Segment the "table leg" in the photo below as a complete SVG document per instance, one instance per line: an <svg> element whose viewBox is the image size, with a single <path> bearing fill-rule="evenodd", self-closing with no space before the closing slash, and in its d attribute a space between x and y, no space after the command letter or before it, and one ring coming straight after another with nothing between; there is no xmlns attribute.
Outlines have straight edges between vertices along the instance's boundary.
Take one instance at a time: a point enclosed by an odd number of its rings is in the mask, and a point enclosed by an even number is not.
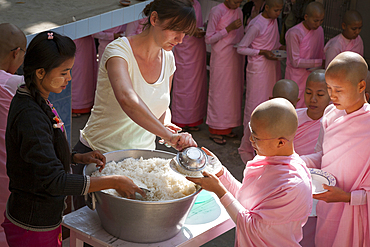
<svg viewBox="0 0 370 247"><path fill-rule="evenodd" d="M70 247L83 247L84 243L84 242L77 238L77 236L76 232L71 230L70 233Z"/></svg>

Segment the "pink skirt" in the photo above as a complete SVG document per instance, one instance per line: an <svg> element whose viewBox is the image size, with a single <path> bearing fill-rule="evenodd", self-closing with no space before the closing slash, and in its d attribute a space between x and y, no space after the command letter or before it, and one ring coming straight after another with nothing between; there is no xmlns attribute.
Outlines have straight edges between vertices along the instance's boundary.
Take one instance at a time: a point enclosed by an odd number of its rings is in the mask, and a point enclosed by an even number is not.
<svg viewBox="0 0 370 247"><path fill-rule="evenodd" d="M41 232L37 232L24 229L16 225L9 221L5 215L5 220L1 225L4 229L9 247L20 247L18 246L27 247L41 247L39 246L48 247L62 247L62 230L61 226L53 230L49 231Z"/></svg>

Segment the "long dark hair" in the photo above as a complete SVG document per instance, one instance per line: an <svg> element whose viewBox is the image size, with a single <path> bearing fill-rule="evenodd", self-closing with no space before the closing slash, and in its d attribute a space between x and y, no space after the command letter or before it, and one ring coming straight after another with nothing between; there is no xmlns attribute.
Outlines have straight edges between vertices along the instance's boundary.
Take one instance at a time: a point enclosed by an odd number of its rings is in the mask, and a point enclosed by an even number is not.
<svg viewBox="0 0 370 247"><path fill-rule="evenodd" d="M57 122L53 119L55 116L51 109L47 104L45 100L41 95L36 84L36 70L43 68L46 74L55 68L59 67L65 61L74 57L76 51L76 47L73 41L69 37L61 35L51 31L46 31L39 34L33 38L28 47L25 55L23 71L24 71L24 79L27 87L30 91L33 98L45 113L48 117L52 125ZM57 156L63 165L66 172L69 171L71 161L70 158L70 148L64 133L62 132L60 128L54 128L54 148ZM52 35L52 39L47 39L51 33Z"/></svg>
<svg viewBox="0 0 370 247"><path fill-rule="evenodd" d="M164 29L170 30L181 31L188 35L193 35L196 29L196 16L195 11L193 7L193 2L189 0L155 0L144 7L143 14L148 17L147 21L143 25L143 30L150 28L150 16L153 11L156 11L158 15L158 19L161 21L170 20L166 27Z"/></svg>

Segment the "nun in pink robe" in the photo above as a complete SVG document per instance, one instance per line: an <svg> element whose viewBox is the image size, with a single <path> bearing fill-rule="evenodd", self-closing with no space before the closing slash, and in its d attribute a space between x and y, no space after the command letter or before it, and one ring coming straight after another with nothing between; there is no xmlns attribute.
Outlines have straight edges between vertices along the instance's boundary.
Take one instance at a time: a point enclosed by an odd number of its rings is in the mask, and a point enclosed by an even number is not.
<svg viewBox="0 0 370 247"><path fill-rule="evenodd" d="M206 48L204 38L199 38L192 36L185 36L182 43L177 45L173 50L176 64L176 71L173 78L172 91L171 106L172 122L180 127L193 127L202 124L207 111L207 82L206 59ZM201 7L198 1L194 0L194 7L197 19L197 27L203 27L203 21Z"/></svg>
<svg viewBox="0 0 370 247"><path fill-rule="evenodd" d="M319 133L321 126L320 119L316 120L311 119L307 114L307 108L300 108L296 110L298 118L298 128L294 140L294 148L295 152L299 155L305 155L314 153L314 150L318 139Z"/></svg>
<svg viewBox="0 0 370 247"><path fill-rule="evenodd" d="M324 34L322 26L315 30L308 30L302 22L288 30L285 36L286 40L287 59L285 75L285 79L290 79L296 82L299 88L299 98L304 99L305 86L307 78L311 72L309 69L321 67L324 59ZM304 100L300 100L297 104L296 108L305 108Z"/></svg>
<svg viewBox="0 0 370 247"><path fill-rule="evenodd" d="M303 155L310 154L314 153L315 147L318 139L321 126L321 118L317 120L311 119L307 114L307 108L300 108L296 110L298 118L298 126L294 140L294 148L295 152L299 155ZM316 224L317 220L316 216L310 216L307 222L303 228L303 238L300 244L304 247L315 247L315 238Z"/></svg>
<svg viewBox="0 0 370 247"><path fill-rule="evenodd" d="M211 134L226 135L231 133L232 128L241 125L242 98L243 90L243 79L244 57L236 52L235 44L239 43L243 36L243 27L227 32L226 27L235 20L243 18L242 12L240 8L234 9L230 9L222 3L212 8L210 15L205 38L206 44L211 44L210 75L207 115L206 122L210 129Z"/></svg>
<svg viewBox="0 0 370 247"><path fill-rule="evenodd" d="M302 227L305 223L311 211L312 205L312 200L311 177L304 163L296 153L290 156L255 156L253 160L248 162L244 171L244 177L242 183L235 179L225 167L224 174L219 179L229 192L224 195L220 200L236 224L236 238L235 245L240 247L251 246L265 247L300 246L299 242L302 238Z"/></svg>
<svg viewBox="0 0 370 247"><path fill-rule="evenodd" d="M325 56L325 68L328 68L327 67L332 60L340 53L346 51L350 51L355 52L363 56L364 52L363 42L359 34L356 39L350 39L352 40L345 38L342 34L338 34L338 35L331 39L327 42L324 48Z"/></svg>
<svg viewBox="0 0 370 247"><path fill-rule="evenodd" d="M99 32L92 35L94 39L95 38L99 40L98 52L99 58L100 59L101 59L106 46L112 41L115 39L115 34L119 34L123 35L125 33L127 24L115 27L114 27L110 29Z"/></svg>
<svg viewBox="0 0 370 247"><path fill-rule="evenodd" d="M348 114L343 110L338 110L334 105L330 105L326 108L322 121L322 126L316 148L316 153L301 157L306 162L307 166L324 170L332 174L336 179L336 186L347 192L351 192L351 199L350 203L339 202L333 203L327 203L323 201L319 201L316 208L317 216L316 237L315 242L317 247L336 246L370 246L370 231L369 227L370 217L370 132L367 131L370 124L370 105L366 102L361 109Z"/></svg>
<svg viewBox="0 0 370 247"><path fill-rule="evenodd" d="M2 223L4 220L4 214L6 207L6 203L10 194L8 189L9 183L9 179L6 172L6 152L5 137L8 113L11 101L16 91L18 85L24 83L23 76L14 75L6 72L4 70L0 70L0 192L0 222ZM0 226L0 246L8 246L3 228Z"/></svg>
<svg viewBox="0 0 370 247"><path fill-rule="evenodd" d="M76 49L75 62L72 71L72 113L76 114L89 113L92 107L94 102L95 92L97 80L97 63L96 48L94 39L91 35L75 40L74 41L76 45Z"/></svg>
<svg viewBox="0 0 370 247"><path fill-rule="evenodd" d="M278 49L281 45L279 42L279 35L277 21L276 19L267 19L260 14L251 21L246 29L246 33L238 46L237 51L240 54L249 56L246 71L246 86L247 84L243 123L244 129L244 134L238 151L244 163L248 160L243 157L245 153L249 153L249 157L253 157L253 149L249 140L250 132L248 125L250 120L250 116L254 109L261 103L269 99L274 85L280 78L280 68L278 60L270 60L262 55L258 55L261 50L270 50Z"/></svg>
<svg viewBox="0 0 370 247"><path fill-rule="evenodd" d="M126 37L133 36L139 34L143 31L143 26L147 20L147 17L128 23L127 26L125 35Z"/></svg>

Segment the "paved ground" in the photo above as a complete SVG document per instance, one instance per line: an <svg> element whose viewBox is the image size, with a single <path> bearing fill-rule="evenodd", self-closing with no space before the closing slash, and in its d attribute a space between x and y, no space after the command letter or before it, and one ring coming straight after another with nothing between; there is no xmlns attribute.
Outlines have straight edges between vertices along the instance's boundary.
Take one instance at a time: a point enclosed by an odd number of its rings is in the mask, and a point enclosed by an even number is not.
<svg viewBox="0 0 370 247"><path fill-rule="evenodd" d="M240 144L240 140L242 136L242 127L235 128L234 131L238 136L237 138L227 138L227 144L222 146L215 143L209 139L209 135L208 128L205 124L203 124L200 131L196 132L192 132L193 137L197 142L199 146L203 146L207 148L216 154L221 161L236 178L241 181L243 174L244 167L243 163L240 158L237 149ZM213 240L202 246L205 247L226 247L234 245L234 237L235 231L233 229ZM79 134L79 130L84 127L89 115L85 114L78 118L72 118L72 140L73 146L78 140ZM157 149L163 150L176 153L176 150L157 144Z"/></svg>

